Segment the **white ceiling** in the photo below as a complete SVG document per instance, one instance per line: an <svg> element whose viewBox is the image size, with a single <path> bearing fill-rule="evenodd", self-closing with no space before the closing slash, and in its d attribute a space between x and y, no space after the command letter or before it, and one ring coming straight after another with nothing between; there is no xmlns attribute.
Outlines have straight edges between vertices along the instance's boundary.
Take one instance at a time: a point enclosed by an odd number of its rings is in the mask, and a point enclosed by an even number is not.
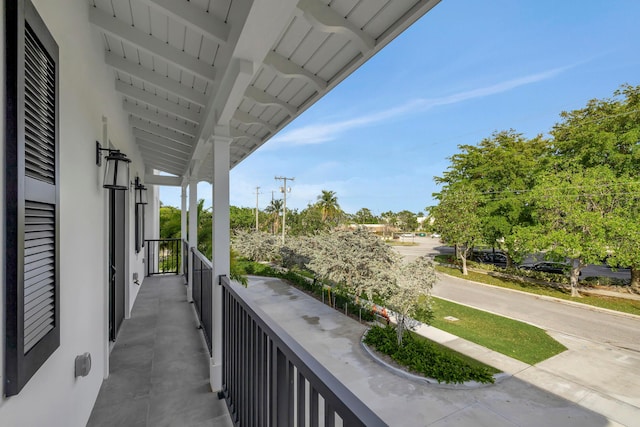
<svg viewBox="0 0 640 427"><path fill-rule="evenodd" d="M147 168L183 177L191 176L210 181L212 160L209 140L213 135L232 136L230 167L234 167L439 2L435 0L90 0L89 20L103 35L106 65L112 68L115 88L122 96L122 108L128 113L132 132Z"/></svg>

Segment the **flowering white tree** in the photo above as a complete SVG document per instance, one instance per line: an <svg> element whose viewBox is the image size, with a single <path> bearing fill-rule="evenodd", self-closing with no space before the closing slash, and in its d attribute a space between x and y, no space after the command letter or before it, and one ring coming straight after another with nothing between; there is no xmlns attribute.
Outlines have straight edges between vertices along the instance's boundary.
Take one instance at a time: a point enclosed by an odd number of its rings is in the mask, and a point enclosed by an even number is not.
<svg viewBox="0 0 640 427"><path fill-rule="evenodd" d="M312 252L307 267L320 277L330 280L344 287L358 299L363 293L367 295L368 299L372 299L374 293L385 294L393 280L391 273L393 267L398 261L399 256L387 245L377 237L364 230L339 230L329 233L317 235L314 239L314 247L309 248Z"/></svg>
<svg viewBox="0 0 640 427"><path fill-rule="evenodd" d="M253 261L271 261L277 258L281 244L279 239L268 233L251 231L251 232L240 230L235 233L231 243L233 248L241 256Z"/></svg>
<svg viewBox="0 0 640 427"><path fill-rule="evenodd" d="M436 281L435 269L432 261L429 257L422 256L409 263L398 263L393 267L394 284L389 288L388 305L395 312L397 324L396 329L398 341L398 346L402 345L402 338L405 329L413 330L417 324L413 319L419 306L422 308L424 304L428 310L431 310L430 300L431 290Z"/></svg>

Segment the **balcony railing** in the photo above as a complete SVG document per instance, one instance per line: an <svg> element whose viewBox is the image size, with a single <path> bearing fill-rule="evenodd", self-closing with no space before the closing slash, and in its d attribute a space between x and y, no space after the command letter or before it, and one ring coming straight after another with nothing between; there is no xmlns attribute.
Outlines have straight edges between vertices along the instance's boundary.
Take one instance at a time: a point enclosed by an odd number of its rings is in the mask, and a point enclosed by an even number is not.
<svg viewBox="0 0 640 427"><path fill-rule="evenodd" d="M182 271L186 282L188 283L189 279L189 259L190 257L188 256L189 252L189 245L187 241L183 239L182 242Z"/></svg>
<svg viewBox="0 0 640 427"><path fill-rule="evenodd" d="M213 270L211 262L195 248L192 248L191 255L191 260L193 268L192 293L193 302L200 322L200 327L203 331L208 347L210 355L212 354L212 342L211 338L212 326L212 278Z"/></svg>
<svg viewBox="0 0 640 427"><path fill-rule="evenodd" d="M152 239L145 240L147 276L162 274L179 274L179 265L181 253L181 239Z"/></svg>
<svg viewBox="0 0 640 427"><path fill-rule="evenodd" d="M336 425L349 426L382 426L387 425L291 337L258 307L243 299L231 285L227 277L221 275L222 297L223 336L222 340L223 390L233 421L242 426L325 426L332 427Z"/></svg>

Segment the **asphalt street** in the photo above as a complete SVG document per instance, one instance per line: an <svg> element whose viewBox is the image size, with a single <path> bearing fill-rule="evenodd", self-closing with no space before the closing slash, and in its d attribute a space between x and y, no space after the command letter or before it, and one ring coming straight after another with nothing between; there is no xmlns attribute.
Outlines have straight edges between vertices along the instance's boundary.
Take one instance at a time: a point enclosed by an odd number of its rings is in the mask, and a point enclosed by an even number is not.
<svg viewBox="0 0 640 427"><path fill-rule="evenodd" d="M580 304L571 304L534 295L475 283L445 275L439 275L439 280L432 291L433 295L532 324L546 330L558 332L623 349L627 349L640 353L640 319L613 312L607 312ZM409 260L421 255L437 253L439 244L435 238L415 238L419 246L393 247Z"/></svg>

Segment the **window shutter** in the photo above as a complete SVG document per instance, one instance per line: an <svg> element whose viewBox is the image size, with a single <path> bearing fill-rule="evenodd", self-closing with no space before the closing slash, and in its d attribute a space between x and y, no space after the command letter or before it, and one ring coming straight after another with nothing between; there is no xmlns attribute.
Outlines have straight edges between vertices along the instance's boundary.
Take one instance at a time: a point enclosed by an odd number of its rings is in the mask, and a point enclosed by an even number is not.
<svg viewBox="0 0 640 427"><path fill-rule="evenodd" d="M31 3L27 0L6 2L6 133L5 137L6 163L6 289L5 395L13 395L18 393L39 368L58 347L60 342L59 285L59 166L58 47Z"/></svg>

